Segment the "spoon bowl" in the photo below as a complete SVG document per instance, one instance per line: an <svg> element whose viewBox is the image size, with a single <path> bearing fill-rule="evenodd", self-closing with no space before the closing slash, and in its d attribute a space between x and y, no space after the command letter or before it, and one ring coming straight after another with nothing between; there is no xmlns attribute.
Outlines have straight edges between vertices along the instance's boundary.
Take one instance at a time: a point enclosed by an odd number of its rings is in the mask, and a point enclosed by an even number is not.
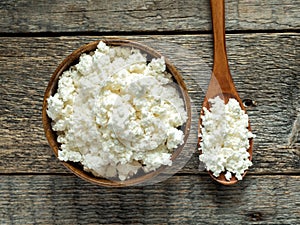
<svg viewBox="0 0 300 225"><path fill-rule="evenodd" d="M219 96L226 104L231 97L237 100L242 110L246 111L243 103L239 96L231 76L229 68L226 50L225 35L225 5L224 0L211 0L212 21L213 25L214 47L214 59L213 70L210 81L202 107L201 115L205 114L204 113L203 108L210 109L211 105L210 106L209 99ZM221 173L218 177L215 177L211 171L208 171L211 177L216 181L222 184L227 185L231 185L237 183L238 179L234 176L228 181L225 177L225 172ZM252 160L252 154L253 140L252 137L249 141L250 146L248 150L249 155L249 159ZM201 132L201 127L202 121L200 116L199 125L199 135ZM251 131L250 122L247 130ZM197 142L200 143L201 139L200 137ZM247 174L245 170L243 177ZM202 153L200 149L200 154Z"/></svg>
<svg viewBox="0 0 300 225"><path fill-rule="evenodd" d="M234 176L232 176L230 180L227 180L225 177L225 172L219 173L221 174L217 177L215 177L211 171L208 171L209 174L213 180L224 185L232 185L238 182L238 179ZM239 97L230 93L222 93L212 97L213 98L219 96L223 101L224 99L225 104L228 103L229 99L232 98L236 99L239 103L240 106L242 110L246 111L244 105ZM252 162L253 143L253 138L249 139L249 144L250 146L247 151L248 151L249 155L250 155L249 158ZM208 100L211 99L206 97L202 105L202 108L204 107L208 109L210 109L211 105ZM199 122L199 128L202 123L201 116ZM249 122L248 130L251 131L250 123ZM244 177L246 175L247 171L246 170L242 176ZM201 113L201 115L204 115L204 111L202 109ZM200 137L199 140L199 144L201 140L201 138ZM202 153L200 149L200 154ZM200 128L199 131L200 132L201 132Z"/></svg>

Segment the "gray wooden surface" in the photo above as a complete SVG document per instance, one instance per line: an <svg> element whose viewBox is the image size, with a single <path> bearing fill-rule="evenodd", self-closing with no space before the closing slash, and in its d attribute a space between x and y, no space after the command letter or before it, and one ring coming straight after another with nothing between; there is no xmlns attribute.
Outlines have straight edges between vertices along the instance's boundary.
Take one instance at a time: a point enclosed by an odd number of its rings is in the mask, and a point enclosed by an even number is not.
<svg viewBox="0 0 300 225"><path fill-rule="evenodd" d="M196 142L190 143L191 151L195 152L184 168L170 178L155 185L117 189L99 187L78 178L65 169L52 153L44 136L41 119L41 111L43 94L50 78L59 63L76 48L91 41L114 36L138 41L156 49L171 60L181 72L188 87L195 111L199 112L212 66L212 43L209 1L203 0L172 1L140 0L122 1L118 0L104 1L57 1L1 0L0 5L0 167L0 224L300 224L300 95L299 54L300 2L291 0L279 1L254 1L250 0L226 1L227 50L232 76L242 99L251 99L257 101L257 106L247 108L253 131L257 136L254 142L253 166L244 180L233 187L225 187L214 183L203 169L199 169L198 154L196 150Z"/></svg>

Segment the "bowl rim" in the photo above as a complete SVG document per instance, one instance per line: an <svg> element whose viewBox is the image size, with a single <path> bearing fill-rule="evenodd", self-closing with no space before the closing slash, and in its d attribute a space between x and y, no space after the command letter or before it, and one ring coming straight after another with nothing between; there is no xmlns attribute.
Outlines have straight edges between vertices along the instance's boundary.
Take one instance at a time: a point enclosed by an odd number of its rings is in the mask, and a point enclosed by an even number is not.
<svg viewBox="0 0 300 225"><path fill-rule="evenodd" d="M101 41L110 46L117 46L130 47L138 49L150 56L154 58L159 58L163 56L160 53L153 49L145 45L138 42L119 38L106 38L91 42L80 47L74 51L61 62L52 75L44 94L42 112L42 119L44 132L48 142L56 157L58 159L59 144L57 141L57 137L56 132L52 130L51 123L52 120L47 116L47 108L48 106L47 99L51 96L56 93L59 78L65 70L69 69L69 67L75 64L83 53L88 53L96 50L98 43ZM101 177L95 177L92 173L84 171L78 163L61 161L60 162L74 174L83 179L90 182L101 186L112 187L123 187L141 184L155 177L163 171L167 166L160 166L157 170L146 173L141 176L130 178L123 181L108 179ZM187 115L187 120L184 126L184 143L175 149L171 156L171 160L174 161L181 152L186 142L189 135L191 124L191 104L187 89L183 79L181 75L174 65L166 58L165 59L166 69L173 77L180 88L180 92L184 102Z"/></svg>

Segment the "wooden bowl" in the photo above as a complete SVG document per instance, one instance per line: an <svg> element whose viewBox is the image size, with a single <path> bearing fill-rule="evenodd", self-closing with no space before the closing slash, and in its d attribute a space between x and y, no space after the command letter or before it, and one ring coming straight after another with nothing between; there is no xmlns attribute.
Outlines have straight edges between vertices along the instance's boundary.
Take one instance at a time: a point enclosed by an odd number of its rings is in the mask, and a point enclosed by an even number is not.
<svg viewBox="0 0 300 225"><path fill-rule="evenodd" d="M95 41L81 47L72 53L58 66L51 78L45 92L42 111L42 118L45 134L50 146L57 158L60 145L57 141L57 136L56 132L52 130L51 124L51 120L48 116L46 111L47 109L47 99L55 94L57 90L59 78L65 70L68 70L70 66L77 64L80 56L84 53L88 53L96 50L99 41ZM114 180L107 179L103 177L95 177L92 173L84 171L83 167L80 163L68 162L61 162L72 172L81 178L98 185L112 187L118 187L136 185L151 180L159 174L163 172L166 166L162 166L155 171L147 173L138 173L138 175L124 181ZM180 74L174 66L166 59L165 59L167 71L172 74L174 82L176 82L180 88L180 94L182 97L185 104L185 109L188 116L186 123L181 128L185 135L184 140L186 143L191 124L191 105L185 84ZM146 46L136 42L122 39L104 39L103 42L110 46L115 46L132 47L139 50L143 53L147 53L147 61L153 58L160 58L162 55L154 50ZM183 148L184 144L174 150L171 159L173 162L178 156Z"/></svg>

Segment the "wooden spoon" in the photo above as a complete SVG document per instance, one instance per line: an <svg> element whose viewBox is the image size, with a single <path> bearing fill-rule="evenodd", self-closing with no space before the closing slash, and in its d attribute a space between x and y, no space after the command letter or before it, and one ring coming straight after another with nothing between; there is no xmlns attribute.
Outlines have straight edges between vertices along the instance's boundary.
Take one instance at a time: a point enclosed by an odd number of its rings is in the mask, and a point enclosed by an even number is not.
<svg viewBox="0 0 300 225"><path fill-rule="evenodd" d="M244 111L246 110L239 96L232 79L229 68L228 63L226 51L225 38L225 7L224 0L211 0L212 21L213 25L214 47L214 59L213 70L210 82L207 91L205 99L201 108L206 107L208 110L210 107L208 100L217 96L221 97L227 104L229 98L233 98L237 100ZM221 173L219 177L214 176L210 170L209 172L210 176L215 180L220 183L226 185L231 185L239 181L233 176L228 182L225 177L225 173ZM250 155L249 159L252 160L252 153L253 139L249 139L250 145L248 151ZM251 132L250 123L248 128ZM199 125L202 124L201 117ZM198 142L200 143L201 139L199 138ZM201 113L203 116L203 109ZM201 131L199 126L199 133ZM245 176L246 172L242 175Z"/></svg>

